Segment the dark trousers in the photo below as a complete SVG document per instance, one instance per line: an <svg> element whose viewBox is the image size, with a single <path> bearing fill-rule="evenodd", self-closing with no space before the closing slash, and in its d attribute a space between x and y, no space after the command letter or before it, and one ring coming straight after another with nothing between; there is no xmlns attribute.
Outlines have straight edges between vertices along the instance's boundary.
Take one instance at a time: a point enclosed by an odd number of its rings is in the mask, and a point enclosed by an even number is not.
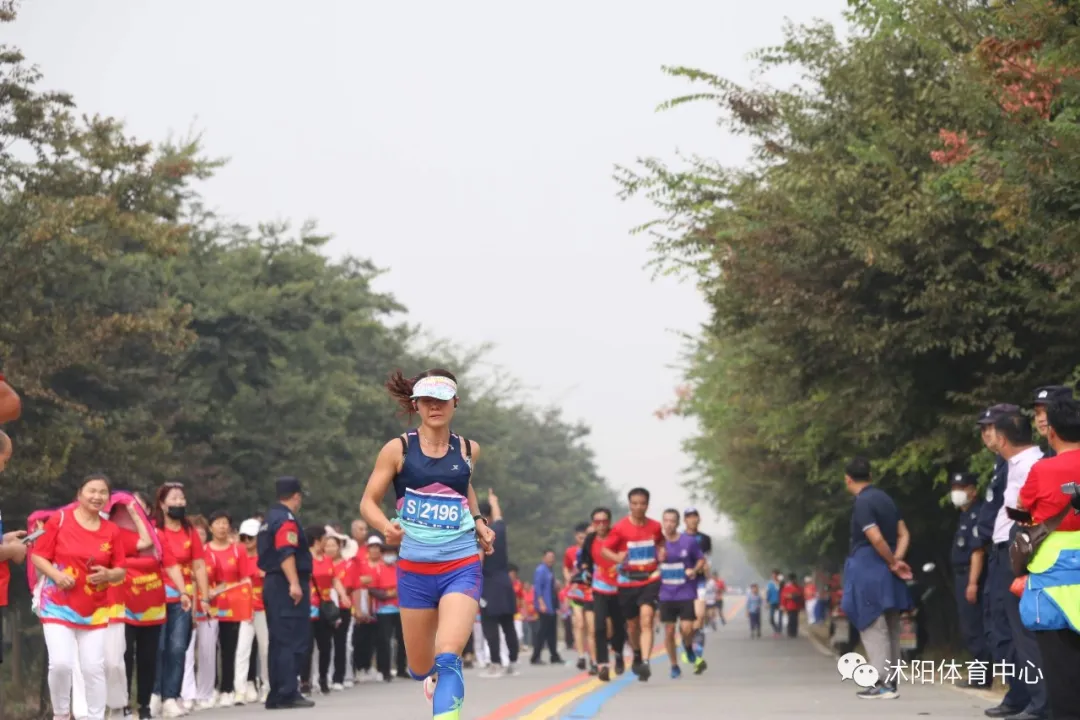
<svg viewBox="0 0 1080 720"><path fill-rule="evenodd" d="M750 628L752 637L761 637L761 613L759 609L758 611L748 613Z"/></svg>
<svg viewBox="0 0 1080 720"><path fill-rule="evenodd" d="M559 658L557 647L557 617L553 614L542 614L539 615L537 639L535 643L532 659L533 663L540 660L541 651L546 643L550 654L551 662L557 662Z"/></svg>
<svg viewBox="0 0 1080 720"><path fill-rule="evenodd" d="M311 684L311 670L315 647L318 646L319 656L319 684L321 689L326 690L328 683L329 668L331 660L333 629L330 625L320 620L316 620L311 622L314 643L310 644L303 663L300 669L300 676L301 682L304 686Z"/></svg>
<svg viewBox="0 0 1080 720"><path fill-rule="evenodd" d="M985 575L981 580L978 595L974 604L968 602L966 596L966 589L968 581L968 566L956 567L954 572L955 600L957 607L960 632L966 648L975 661L988 662L987 667L990 667L991 660L984 621L983 605L985 601L984 593L985 581Z"/></svg>
<svg viewBox="0 0 1080 720"><path fill-rule="evenodd" d="M770 611L769 615L770 619L770 623L774 632L778 634L782 632L783 611L781 609L779 605L770 605Z"/></svg>
<svg viewBox="0 0 1080 720"><path fill-rule="evenodd" d="M137 702L139 708L149 710L151 697L156 679L158 649L162 625L138 626L128 624L125 629L126 638L125 661L129 697L133 676L137 673Z"/></svg>
<svg viewBox="0 0 1080 720"><path fill-rule="evenodd" d="M609 647L614 650L617 657L622 658L627 638L625 622L617 595L606 595L594 592L594 619L595 625L596 665L603 665L609 663ZM613 627L612 638L608 637L607 626L608 619L610 619Z"/></svg>
<svg viewBox="0 0 1080 720"><path fill-rule="evenodd" d="M376 641L376 668L388 680L391 676L391 658L392 640L396 640L396 651L395 664L396 674L400 677L408 677L401 618L399 613L377 614L377 623L378 631Z"/></svg>
<svg viewBox="0 0 1080 720"><path fill-rule="evenodd" d="M354 670L365 672L371 669L378 629L376 622L362 622L358 621L354 624L353 639L353 658Z"/></svg>
<svg viewBox="0 0 1080 720"><path fill-rule="evenodd" d="M333 683L340 684L344 682L346 669L347 659L346 655L348 635L350 625L349 620L349 616L345 613L340 624L333 632L333 654L334 662Z"/></svg>
<svg viewBox="0 0 1080 720"><path fill-rule="evenodd" d="M1009 542L995 544L989 560L988 594L993 594L995 630L999 636L1007 633L1011 640L1012 657L1002 658L1014 665L1015 678L1010 684L1010 689L1003 701L1007 706L1022 708L1046 717L1048 704L1047 695L1044 677L1040 678L1037 668L1043 668L1037 641L1033 633L1024 627L1019 615L1019 599L1009 591L1015 577L1012 572L1008 548Z"/></svg>
<svg viewBox="0 0 1080 720"><path fill-rule="evenodd" d="M259 660L259 648L257 638L253 638L249 666L248 678L246 679L251 683L256 683L259 678L259 669L260 665Z"/></svg>
<svg viewBox="0 0 1080 720"><path fill-rule="evenodd" d="M1044 672L1050 715L1053 720L1080 720L1080 636L1070 629L1050 631L1039 631L1034 633L1044 664Z"/></svg>
<svg viewBox="0 0 1080 720"><path fill-rule="evenodd" d="M309 656L312 639L309 596L303 593L300 603L294 604L288 593L288 581L280 574L268 573L264 580L264 597L269 635L269 651L268 655L270 688L266 703L270 707L293 702L299 694L297 680L305 658ZM310 580L303 576L299 579L301 587L306 587Z"/></svg>
<svg viewBox="0 0 1080 720"><path fill-rule="evenodd" d="M799 610L786 610L787 622L787 635L792 638L798 637L799 615Z"/></svg>
<svg viewBox="0 0 1080 720"><path fill-rule="evenodd" d="M489 650L492 665L501 665L502 660L501 654L500 628L506 639L506 643L509 655L509 662L512 664L518 662L519 642L514 624L513 614L503 614L505 615L489 616L483 615L481 621L483 633Z"/></svg>
<svg viewBox="0 0 1080 720"><path fill-rule="evenodd" d="M154 694L159 695L163 700L178 699L180 695L184 669L185 655L194 628L192 611L183 611L179 602L168 604L166 610L166 623L160 627Z"/></svg>
<svg viewBox="0 0 1080 720"><path fill-rule="evenodd" d="M237 646L239 637L240 623L236 622L218 621L218 642L221 655L218 691L222 693L235 692L235 663Z"/></svg>

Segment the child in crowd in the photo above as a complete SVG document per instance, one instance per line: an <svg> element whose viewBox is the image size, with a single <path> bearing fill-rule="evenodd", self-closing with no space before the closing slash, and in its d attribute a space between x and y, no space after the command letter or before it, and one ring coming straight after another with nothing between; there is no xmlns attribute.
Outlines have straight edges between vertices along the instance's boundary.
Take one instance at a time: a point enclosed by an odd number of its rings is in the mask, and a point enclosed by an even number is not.
<svg viewBox="0 0 1080 720"><path fill-rule="evenodd" d="M762 599L758 583L751 584L746 607L750 625L751 638L761 638L761 621Z"/></svg>

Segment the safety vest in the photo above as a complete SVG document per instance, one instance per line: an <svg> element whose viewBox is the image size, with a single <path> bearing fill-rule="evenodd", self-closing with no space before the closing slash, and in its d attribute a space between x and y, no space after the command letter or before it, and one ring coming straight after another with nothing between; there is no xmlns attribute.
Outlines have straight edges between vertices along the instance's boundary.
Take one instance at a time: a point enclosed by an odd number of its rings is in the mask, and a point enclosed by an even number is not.
<svg viewBox="0 0 1080 720"><path fill-rule="evenodd" d="M1033 631L1041 631L1069 629L1080 634L1080 531L1055 531L1043 541L1028 566L1029 575L1020 600L1020 616L1025 627Z"/></svg>

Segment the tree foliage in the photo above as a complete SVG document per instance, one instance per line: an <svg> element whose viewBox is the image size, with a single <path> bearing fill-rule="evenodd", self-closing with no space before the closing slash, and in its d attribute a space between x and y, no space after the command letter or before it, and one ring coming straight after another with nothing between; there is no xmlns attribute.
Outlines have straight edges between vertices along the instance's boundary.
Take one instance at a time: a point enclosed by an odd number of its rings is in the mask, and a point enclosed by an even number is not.
<svg viewBox="0 0 1080 720"><path fill-rule="evenodd" d="M349 524L380 446L408 426L382 385L396 367L411 375L434 365L457 371L464 396L455 430L475 439L486 451L474 477L481 497L489 487L499 494L511 528L512 556L524 565L538 560L542 547L568 542L574 525L596 504L614 505L616 498L597 472L584 428L563 419L557 410L530 406L474 371L478 356L446 344L425 346L397 300L372 288L380 271L369 259L330 259L321 251L327 239L313 226L266 225L253 228L230 224L204 208L195 186L219 165L203 156L197 141L158 146L129 137L115 119L79 116L71 96L40 90L42 76L13 47L0 48L0 351L5 373L24 398L24 417L9 427L17 452L4 477L4 510L9 528L33 509L69 501L79 478L92 471L106 471L118 487L151 491L163 480L185 480L190 504L199 512L224 509L240 520L272 501L272 478L283 473L299 475L307 486L304 521ZM11 3L0 6L4 21L15 17Z"/></svg>
<svg viewBox="0 0 1080 720"><path fill-rule="evenodd" d="M1029 0L995 4L962 0L852 0L846 39L825 23L786 28L784 43L755 55L762 74L786 65L801 69L803 79L792 88L744 87L698 69L668 68L703 90L667 103L712 102L720 109L720 127L753 140L754 153L746 167L726 168L709 158L691 157L676 168L651 158L617 171L625 196L648 196L661 218L638 230L651 234L659 265L695 276L712 309L711 320L690 346L689 389L676 410L698 419L702 432L688 443L702 486L730 518L758 562L837 564L846 554L850 503L842 486L843 465L854 452L873 458L879 482L897 499L913 531L916 556L941 558L948 548L956 516L941 506L946 472L989 466L973 425L978 410L997 401L1027 405L1036 385L1074 381L1078 374L1076 209L1080 207L1077 163L1078 31L1072 4Z"/></svg>

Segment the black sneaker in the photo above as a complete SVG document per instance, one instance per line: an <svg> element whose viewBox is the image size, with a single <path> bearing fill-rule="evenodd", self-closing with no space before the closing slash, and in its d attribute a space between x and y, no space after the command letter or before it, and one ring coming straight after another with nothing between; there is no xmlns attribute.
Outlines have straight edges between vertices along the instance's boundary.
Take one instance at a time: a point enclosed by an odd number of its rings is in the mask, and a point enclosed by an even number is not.
<svg viewBox="0 0 1080 720"><path fill-rule="evenodd" d="M582 657L577 660L576 667L579 671L583 671L586 669L587 665L585 658Z"/></svg>
<svg viewBox="0 0 1080 720"><path fill-rule="evenodd" d="M610 682L610 668L606 665L598 669L598 679L603 682Z"/></svg>
<svg viewBox="0 0 1080 720"><path fill-rule="evenodd" d="M647 682L651 676L651 666L647 663L640 664L636 673L638 676L639 681Z"/></svg>
<svg viewBox="0 0 1080 720"><path fill-rule="evenodd" d="M594 664L590 664L588 671L589 676L598 676L598 667Z"/></svg>
<svg viewBox="0 0 1080 720"><path fill-rule="evenodd" d="M615 667L615 674L619 676L623 675L625 671L625 661L624 656L620 655L616 657L614 665Z"/></svg>
<svg viewBox="0 0 1080 720"><path fill-rule="evenodd" d="M150 710L148 707L144 708L140 707L138 714L139 720L151 720L152 718Z"/></svg>

